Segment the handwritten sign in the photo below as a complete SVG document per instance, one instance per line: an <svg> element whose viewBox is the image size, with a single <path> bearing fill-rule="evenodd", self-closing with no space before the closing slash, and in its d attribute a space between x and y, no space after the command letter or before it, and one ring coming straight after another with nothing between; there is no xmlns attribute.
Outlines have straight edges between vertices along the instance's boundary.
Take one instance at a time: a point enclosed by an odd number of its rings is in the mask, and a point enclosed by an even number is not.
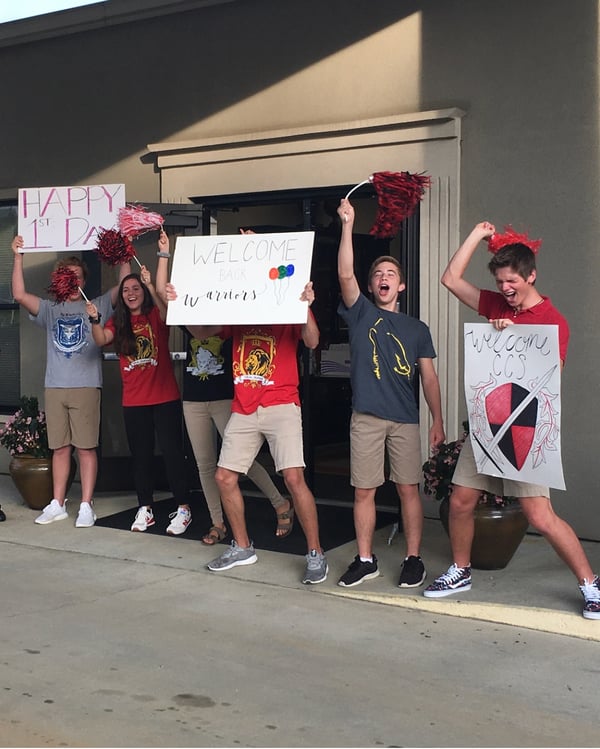
<svg viewBox="0 0 600 749"><path fill-rule="evenodd" d="M491 324L468 324L464 325L465 390L469 419L469 429L478 471L484 474L565 489L561 460L560 423L560 369L558 325L514 325L497 332Z"/></svg>
<svg viewBox="0 0 600 749"><path fill-rule="evenodd" d="M314 232L291 232L284 233L178 237L175 249L171 279L177 293L177 300L169 302L167 321L171 325L267 324L305 323L307 319L307 303L298 299L310 277Z"/></svg>
<svg viewBox="0 0 600 749"><path fill-rule="evenodd" d="M18 190L18 233L24 237L24 252L74 251L94 249L99 231L116 227L119 209L125 206L125 184L108 184L99 185L37 188L23 188Z"/></svg>

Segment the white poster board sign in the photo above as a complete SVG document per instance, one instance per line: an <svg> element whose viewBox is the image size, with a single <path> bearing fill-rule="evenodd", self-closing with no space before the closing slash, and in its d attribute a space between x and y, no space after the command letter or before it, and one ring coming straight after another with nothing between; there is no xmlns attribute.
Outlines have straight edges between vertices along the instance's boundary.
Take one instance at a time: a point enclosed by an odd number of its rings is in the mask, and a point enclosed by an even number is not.
<svg viewBox="0 0 600 749"><path fill-rule="evenodd" d="M18 232L24 239L24 252L49 252L95 250L98 233L103 229L116 229L119 209L125 206L125 184L107 184L81 186L21 188L18 192Z"/></svg>
<svg viewBox="0 0 600 749"><path fill-rule="evenodd" d="M465 391L469 420L469 429L478 471L484 474L565 489L561 457L561 434L560 367L558 325L512 325L499 332L490 324L468 324L464 325Z"/></svg>
<svg viewBox="0 0 600 749"><path fill-rule="evenodd" d="M310 277L314 232L290 232L283 233L182 237L177 238L170 281L175 287L177 299L168 304L167 323L173 325L269 324L307 323L307 303L299 299Z"/></svg>

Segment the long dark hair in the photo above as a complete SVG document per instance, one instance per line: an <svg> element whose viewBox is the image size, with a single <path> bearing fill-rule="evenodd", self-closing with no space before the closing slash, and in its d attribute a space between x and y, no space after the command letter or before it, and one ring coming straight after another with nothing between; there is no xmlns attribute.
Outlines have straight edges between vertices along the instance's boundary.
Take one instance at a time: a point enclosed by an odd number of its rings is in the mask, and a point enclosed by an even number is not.
<svg viewBox="0 0 600 749"><path fill-rule="evenodd" d="M131 314L130 310L123 301L123 288L125 283L130 280L134 279L138 281L143 291L144 298L142 304L141 313L147 316L155 304L148 289L142 281L140 275L136 273L131 273L122 280L120 285L113 315L115 328L114 343L114 348L117 354L128 356L135 356L137 352L136 340L133 331L131 320Z"/></svg>

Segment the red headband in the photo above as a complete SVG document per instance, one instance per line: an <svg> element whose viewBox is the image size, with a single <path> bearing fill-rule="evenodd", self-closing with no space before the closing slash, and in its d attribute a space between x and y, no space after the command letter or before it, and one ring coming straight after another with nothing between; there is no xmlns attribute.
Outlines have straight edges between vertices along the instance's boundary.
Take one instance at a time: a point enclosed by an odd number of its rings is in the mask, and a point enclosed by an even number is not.
<svg viewBox="0 0 600 749"><path fill-rule="evenodd" d="M507 225L503 234L494 233L488 240L488 248L491 253L495 254L504 247L516 244L522 244L529 248L535 255L542 243L542 239L534 240L530 239L526 233L519 234L513 230L512 226Z"/></svg>

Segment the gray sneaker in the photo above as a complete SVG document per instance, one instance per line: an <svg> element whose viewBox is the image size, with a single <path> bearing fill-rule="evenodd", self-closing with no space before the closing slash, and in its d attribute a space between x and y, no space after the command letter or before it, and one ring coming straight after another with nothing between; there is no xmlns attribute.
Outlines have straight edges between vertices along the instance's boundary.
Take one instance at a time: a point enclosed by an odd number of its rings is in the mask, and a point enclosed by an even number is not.
<svg viewBox="0 0 600 749"><path fill-rule="evenodd" d="M317 584L325 581L328 573L328 565L325 555L313 549L306 556L306 567L302 583L305 584Z"/></svg>
<svg viewBox="0 0 600 749"><path fill-rule="evenodd" d="M246 548L240 546L233 540L230 546L220 556L208 563L207 568L212 571L224 571L237 566L254 564L258 559L252 543Z"/></svg>

